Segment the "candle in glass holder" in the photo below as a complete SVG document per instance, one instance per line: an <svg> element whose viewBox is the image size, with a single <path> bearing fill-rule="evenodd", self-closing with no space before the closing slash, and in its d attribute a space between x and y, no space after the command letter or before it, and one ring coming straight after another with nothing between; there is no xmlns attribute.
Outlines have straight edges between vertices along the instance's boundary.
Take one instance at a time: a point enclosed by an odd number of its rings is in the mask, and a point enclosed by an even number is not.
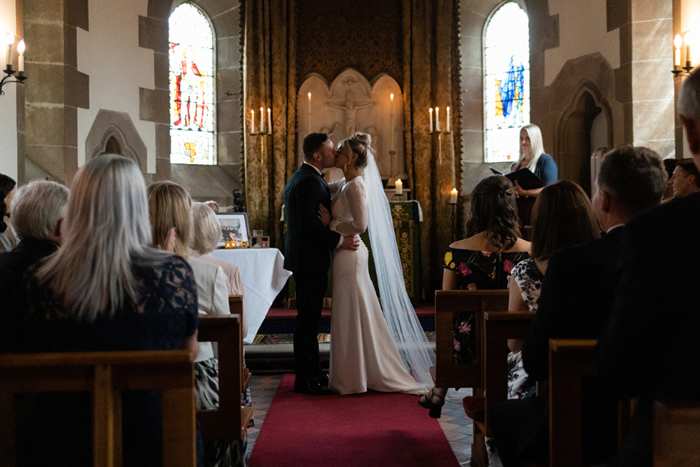
<svg viewBox="0 0 700 467"><path fill-rule="evenodd" d="M395 194L398 195L402 195L403 192L402 181L401 179L398 179L395 184Z"/></svg>
<svg viewBox="0 0 700 467"><path fill-rule="evenodd" d="M452 204L456 204L457 202L458 196L458 192L456 188L453 188L450 195L450 203Z"/></svg>
<svg viewBox="0 0 700 467"><path fill-rule="evenodd" d="M430 115L429 120L429 126L430 130L429 130L432 134L433 130L433 108L430 108L429 111Z"/></svg>
<svg viewBox="0 0 700 467"><path fill-rule="evenodd" d="M435 127L437 132L439 132L441 131L440 126L439 113L439 109L437 106L435 109L435 118L436 122Z"/></svg>

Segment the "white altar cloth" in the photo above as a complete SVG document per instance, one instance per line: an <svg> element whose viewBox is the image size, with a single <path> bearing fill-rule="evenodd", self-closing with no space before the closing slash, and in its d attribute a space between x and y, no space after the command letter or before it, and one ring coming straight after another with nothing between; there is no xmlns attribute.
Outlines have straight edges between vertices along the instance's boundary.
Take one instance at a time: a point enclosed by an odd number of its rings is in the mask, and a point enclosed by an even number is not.
<svg viewBox="0 0 700 467"><path fill-rule="evenodd" d="M274 300L286 283L292 273L283 268L284 257L277 248L250 248L248 249L217 249L211 253L214 257L238 266L244 288L244 301L248 323L248 334L244 339L245 344L251 344L267 313Z"/></svg>

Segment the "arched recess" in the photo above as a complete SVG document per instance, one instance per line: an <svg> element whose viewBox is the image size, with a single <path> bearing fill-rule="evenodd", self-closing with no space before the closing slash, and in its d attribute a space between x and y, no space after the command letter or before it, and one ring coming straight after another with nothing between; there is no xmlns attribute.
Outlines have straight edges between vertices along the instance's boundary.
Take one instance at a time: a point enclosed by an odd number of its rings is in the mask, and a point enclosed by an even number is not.
<svg viewBox="0 0 700 467"><path fill-rule="evenodd" d="M586 79L581 82L577 87L570 102L565 106L563 113L557 124L555 148L559 171L559 179L564 179L576 182L590 195L592 194L590 156L599 147L592 147L594 141L601 141L600 131L594 134L593 126L604 125L607 132L605 139L607 147L611 147L613 143L612 114L609 103L604 99L594 83Z"/></svg>
<svg viewBox="0 0 700 467"><path fill-rule="evenodd" d="M91 127L85 142L85 152L87 161L106 152L115 152L114 149L118 149L120 154L130 158L138 164L142 172L147 172L147 149L128 113L100 109Z"/></svg>

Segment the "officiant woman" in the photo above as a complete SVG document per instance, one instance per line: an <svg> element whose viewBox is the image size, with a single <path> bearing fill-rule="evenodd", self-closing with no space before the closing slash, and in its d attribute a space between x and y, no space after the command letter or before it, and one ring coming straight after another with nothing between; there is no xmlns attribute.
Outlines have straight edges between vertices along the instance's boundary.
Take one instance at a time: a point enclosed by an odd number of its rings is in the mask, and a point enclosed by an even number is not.
<svg viewBox="0 0 700 467"><path fill-rule="evenodd" d="M519 160L511 166L511 173L526 167L547 185L555 183L558 178L558 166L552 157L544 152L542 136L540 128L534 124L527 124L521 128L519 140ZM514 188L517 199L518 213L523 227L531 225L531 214L536 196L542 191L543 187L525 190L516 182Z"/></svg>

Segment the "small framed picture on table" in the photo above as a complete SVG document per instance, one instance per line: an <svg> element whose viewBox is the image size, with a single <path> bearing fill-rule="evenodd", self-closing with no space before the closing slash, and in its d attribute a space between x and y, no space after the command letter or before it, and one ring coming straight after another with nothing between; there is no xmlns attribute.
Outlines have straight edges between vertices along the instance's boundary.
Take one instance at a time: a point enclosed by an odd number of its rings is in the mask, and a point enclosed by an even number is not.
<svg viewBox="0 0 700 467"><path fill-rule="evenodd" d="M270 238L269 236L258 236L256 237L252 237L251 243L251 247L254 248L269 248Z"/></svg>
<svg viewBox="0 0 700 467"><path fill-rule="evenodd" d="M217 248L223 248L226 244L226 242L238 242L239 246L244 241L246 245L250 243L250 234L247 213L241 212L235 212L233 213L223 213L217 214L217 219L221 225L221 235L217 244Z"/></svg>

